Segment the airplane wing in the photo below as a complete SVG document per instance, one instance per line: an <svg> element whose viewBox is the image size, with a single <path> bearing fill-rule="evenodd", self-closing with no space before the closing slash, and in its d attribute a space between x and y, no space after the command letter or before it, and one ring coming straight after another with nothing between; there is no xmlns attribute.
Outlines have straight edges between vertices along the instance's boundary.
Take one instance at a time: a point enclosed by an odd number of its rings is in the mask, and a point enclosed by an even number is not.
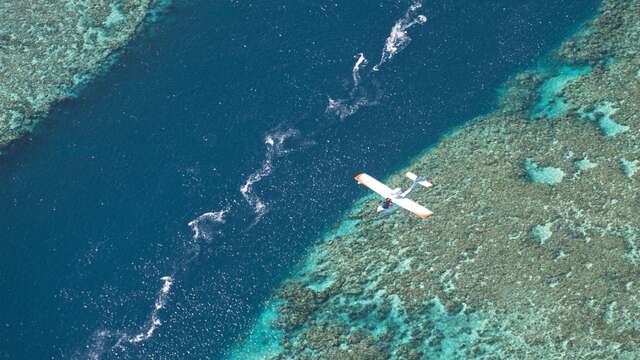
<svg viewBox="0 0 640 360"><path fill-rule="evenodd" d="M358 183L364 185L384 198L392 198L393 196L392 190L387 186L380 182L374 178L364 173L363 173L356 176L355 179Z"/></svg>
<svg viewBox="0 0 640 360"><path fill-rule="evenodd" d="M433 215L433 212L428 209L409 199L405 198L392 198L393 203L415 214L419 217L424 219L429 217Z"/></svg>
<svg viewBox="0 0 640 360"><path fill-rule="evenodd" d="M434 214L428 209L407 198L397 198L389 187L370 176L364 173L363 173L356 176L355 178L358 183L364 185L384 198L390 198L397 205L415 214L419 217L424 219L429 217Z"/></svg>

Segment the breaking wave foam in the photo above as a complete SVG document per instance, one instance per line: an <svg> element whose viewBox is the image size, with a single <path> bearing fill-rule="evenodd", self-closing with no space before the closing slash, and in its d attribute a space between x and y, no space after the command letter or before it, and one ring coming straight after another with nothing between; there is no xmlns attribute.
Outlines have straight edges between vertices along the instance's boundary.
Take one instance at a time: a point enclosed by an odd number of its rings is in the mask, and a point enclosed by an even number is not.
<svg viewBox="0 0 640 360"><path fill-rule="evenodd" d="M361 68L367 65L367 60L365 57L363 53L358 53L358 58L352 69L352 75L354 86L356 87L359 85L360 81L360 75L359 73Z"/></svg>
<svg viewBox="0 0 640 360"><path fill-rule="evenodd" d="M86 352L81 354L77 353L71 357L75 360L86 359L95 360L99 360L107 347L111 348L115 346L113 343L119 339L127 335L120 332L114 332L107 330L101 330L95 332L92 336Z"/></svg>
<svg viewBox="0 0 640 360"><path fill-rule="evenodd" d="M335 114L339 119L343 120L357 112L360 108L377 104L377 101L373 101L369 100L366 96L362 96L354 99L336 99L328 98L328 104L326 108L326 112Z"/></svg>
<svg viewBox="0 0 640 360"><path fill-rule="evenodd" d="M326 112L336 115L341 121L357 112L362 107L377 105L380 96L379 91L379 87L376 86L376 96L372 99L370 95L371 89L367 90L367 87L362 85L362 80L371 79L372 85L377 85L372 77L366 77L370 72L365 74L365 79L360 71L369 63L363 53L356 54L357 59L352 69L353 88L349 93L349 97L345 99L334 99L329 96ZM380 66L391 59L408 45L411 40L408 34L407 30L417 24L423 24L427 21L427 17L416 12L422 7L422 0L416 0L410 6L405 13L403 17L397 20L385 42L380 61L374 66L371 71L376 72L380 70Z"/></svg>
<svg viewBox="0 0 640 360"><path fill-rule="evenodd" d="M126 332L122 331L100 330L94 332L84 353L77 353L71 358L80 360L87 358L93 360L97 360L101 359L105 352L114 350L125 351L127 344L134 344L142 342L151 338L156 330L162 324L159 313L166 305L168 296L174 281L174 276L164 276L159 279L164 282L155 300L153 308L149 315L149 319L140 332L134 335L130 335Z"/></svg>
<svg viewBox="0 0 640 360"><path fill-rule="evenodd" d="M228 208L223 210L215 212L208 212L201 215L187 224L192 229L193 233L193 239L196 240L201 239L208 240L212 240L214 236L221 232L217 229L217 225L225 222L224 217L229 210Z"/></svg>
<svg viewBox="0 0 640 360"><path fill-rule="evenodd" d="M381 65L392 59L395 55L405 48L410 43L411 39L408 34L407 30L417 24L423 24L427 21L427 17L425 15L417 14L417 12L422 6L422 1L419 0L412 3L402 18L397 21L392 28L390 33L386 40L379 63L373 66L373 71L378 71Z"/></svg>
<svg viewBox="0 0 640 360"><path fill-rule="evenodd" d="M163 282L162 286L158 292L147 320L138 332L133 335L125 331L115 331L102 329L94 332L83 352L78 352L71 358L98 360L108 351L126 351L126 346L140 343L152 338L157 329L163 324L159 313L166 307L171 290L178 272L186 267L200 252L200 240L210 241L222 232L217 229L217 225L225 222L225 216L229 210L228 208L220 211L204 213L188 223L193 232L192 240L193 244L188 246L174 265L174 269L171 275L167 275L160 278Z"/></svg>
<svg viewBox="0 0 640 360"><path fill-rule="evenodd" d="M267 205L253 192L253 186L265 177L271 174L273 167L273 159L286 155L290 150L285 149L284 144L287 139L298 135L298 131L294 129L289 129L285 131L278 131L271 134L267 134L264 141L266 149L265 159L259 169L250 175L240 189L242 195L249 205L253 207L257 216L254 224L258 222L263 215L268 211Z"/></svg>
<svg viewBox="0 0 640 360"><path fill-rule="evenodd" d="M146 340L152 337L154 332L161 324L158 312L164 308L166 304L168 295L174 282L173 276L165 276L160 279L163 280L163 285L159 292L154 304L154 307L150 315L150 318L145 330L127 339L128 342L133 343L138 343Z"/></svg>
<svg viewBox="0 0 640 360"><path fill-rule="evenodd" d="M361 70L369 63L362 52L356 55L357 59L352 69L352 73L353 87L349 93L349 98L345 99L334 99L330 97L328 99L328 103L325 112L335 114L341 121L355 113L361 108L366 106L377 105L377 94L373 100L369 94L367 87L361 85L362 79ZM372 85L377 85L374 81Z"/></svg>

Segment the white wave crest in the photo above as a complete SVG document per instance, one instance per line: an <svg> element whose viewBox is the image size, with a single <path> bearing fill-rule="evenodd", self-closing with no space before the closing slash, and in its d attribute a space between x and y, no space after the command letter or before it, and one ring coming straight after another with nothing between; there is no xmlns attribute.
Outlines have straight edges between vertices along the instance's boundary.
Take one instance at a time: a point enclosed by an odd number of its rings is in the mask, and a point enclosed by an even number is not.
<svg viewBox="0 0 640 360"><path fill-rule="evenodd" d="M160 279L163 280L163 285L158 294L154 303L154 307L149 316L150 319L145 330L127 339L128 342L133 343L138 343L146 340L152 337L157 328L162 324L158 314L166 305L168 295L174 282L174 278L171 276L165 276Z"/></svg>
<svg viewBox="0 0 640 360"><path fill-rule="evenodd" d="M361 86L361 79L360 71L369 63L362 52L356 55L357 59L352 69L353 87L349 93L349 98L345 99L334 99L330 97L328 99L328 104L325 110L327 113L331 113L337 116L341 121L357 112L362 107L373 105L377 104L377 99L373 100L368 96L367 89L363 86Z"/></svg>
<svg viewBox="0 0 640 360"><path fill-rule="evenodd" d="M286 155L290 150L285 149L284 144L287 139L298 135L298 131L294 129L289 129L285 131L279 131L266 135L264 142L266 146L266 150L265 159L259 169L250 175L240 189L241 193L249 205L253 207L257 216L254 225L268 211L267 206L253 191L253 185L272 173L273 167L273 162L275 158Z"/></svg>
<svg viewBox="0 0 640 360"><path fill-rule="evenodd" d="M229 210L228 208L223 210L215 212L208 212L201 215L187 224L192 229L193 233L193 239L197 239L212 240L215 234L220 233L217 229L217 225L225 222L224 217Z"/></svg>
<svg viewBox="0 0 640 360"><path fill-rule="evenodd" d="M115 332L107 330L100 330L93 333L88 345L86 347L86 352L76 352L71 358L74 360L88 359L93 360L100 360L105 351L114 347L122 341L122 339L126 338L126 334L121 332Z"/></svg>
<svg viewBox="0 0 640 360"><path fill-rule="evenodd" d="M187 247L179 258L174 264L174 269L171 274L161 277L162 285L158 292L147 320L141 327L140 331L134 335L124 331L102 330L95 331L83 349L72 356L73 359L86 359L99 360L107 352L119 351L125 352L128 345L141 343L151 338L161 325L160 311L166 307L170 292L175 282L175 276L180 271L185 271L190 262L200 254L200 240L212 241L216 234L220 234L219 225L225 222L225 216L231 208L227 208L219 211L204 213L188 223L193 232L193 236Z"/></svg>
<svg viewBox="0 0 640 360"><path fill-rule="evenodd" d="M360 96L353 99L339 99L335 100L331 98L328 99L328 104L326 108L326 112L335 114L337 116L342 120L352 115L358 111L362 107L373 105L377 104L377 101L371 101L365 96Z"/></svg>
<svg viewBox="0 0 640 360"><path fill-rule="evenodd" d="M164 309L166 305L169 293L174 282L174 276L164 276L159 279L164 282L154 302L154 305L149 315L149 320L138 334L134 335L130 335L123 331L101 330L94 332L88 344L83 352L74 354L71 359L84 359L99 360L108 351L118 350L125 351L126 349L125 344L134 344L142 342L151 338L157 329L162 323L159 314L160 310Z"/></svg>
<svg viewBox="0 0 640 360"><path fill-rule="evenodd" d="M180 270L184 271L189 263L200 254L200 240L212 241L215 235L220 233L218 225L225 222L225 215L231 209L227 208L219 211L204 213L188 223L193 232L192 240L178 261L174 264L175 268L171 274L160 278L163 282L158 292L147 320L139 332L133 335L124 331L115 331L102 329L94 332L89 341L82 351L74 354L73 359L86 359L99 360L107 352L116 350L124 352L127 348L127 344L137 344L150 339L161 325L160 311L166 307L171 289L175 282L175 276Z"/></svg>
<svg viewBox="0 0 640 360"><path fill-rule="evenodd" d="M381 65L388 61L407 46L410 43L411 39L408 34L407 30L417 24L423 24L427 21L427 17L425 15L417 14L417 12L422 6L422 0L418 0L412 3L402 18L397 21L392 28L390 34L386 40L379 63L372 67L373 71L378 71Z"/></svg>
<svg viewBox="0 0 640 360"><path fill-rule="evenodd" d="M359 73L361 68L367 65L367 60L365 57L363 53L359 53L356 61L352 69L352 75L353 79L354 87L358 86L360 82L360 75Z"/></svg>
<svg viewBox="0 0 640 360"><path fill-rule="evenodd" d="M329 97L326 112L336 115L341 121L354 114L361 108L378 104L379 92L379 88L376 89L376 98L372 99L369 95L370 89L367 82L362 86L362 80L368 80L376 86L375 79L370 76L362 78L361 69L369 63L362 52L356 55L357 59L352 69L353 87L349 94L349 98L341 99L334 99ZM408 45L411 39L406 31L414 25L426 23L427 17L416 12L422 7L422 0L415 0L407 10L402 18L397 21L392 28L390 34L386 40L379 63L372 67L372 71L379 71L381 65L389 60Z"/></svg>

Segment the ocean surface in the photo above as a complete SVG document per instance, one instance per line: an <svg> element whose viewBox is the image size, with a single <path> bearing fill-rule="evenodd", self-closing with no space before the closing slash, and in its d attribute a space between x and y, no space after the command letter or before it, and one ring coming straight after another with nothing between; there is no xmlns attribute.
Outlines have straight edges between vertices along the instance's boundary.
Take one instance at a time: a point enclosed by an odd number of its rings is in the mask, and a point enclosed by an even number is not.
<svg viewBox="0 0 640 360"><path fill-rule="evenodd" d="M238 337L250 328L263 303L324 230L331 226L365 191L354 184L353 176L362 170L381 179L402 166L457 125L493 107L499 86L518 70L535 66L545 54L593 14L597 0L425 1L419 9L412 1L366 1L246 2L230 1L176 2L162 21L134 40L111 69L91 82L77 97L59 104L31 136L14 144L0 160L0 203L4 209L0 218L0 287L5 291L0 309L0 359L127 359L150 358L184 359L221 358Z"/></svg>

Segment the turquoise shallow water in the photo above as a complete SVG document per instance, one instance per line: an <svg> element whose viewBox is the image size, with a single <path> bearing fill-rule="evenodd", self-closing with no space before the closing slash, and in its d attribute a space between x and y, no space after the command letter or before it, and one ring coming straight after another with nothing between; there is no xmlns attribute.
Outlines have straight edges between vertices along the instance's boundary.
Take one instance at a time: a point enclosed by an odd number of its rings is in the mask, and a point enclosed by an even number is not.
<svg viewBox="0 0 640 360"><path fill-rule="evenodd" d="M269 295L308 250L313 241L364 193L353 184L352 176L363 169L381 178L433 143L447 130L491 106L496 87L518 69L528 67L594 9L580 1L471 4L459 0L424 4L424 13L432 19L407 31L412 41L375 73L370 70L380 57L391 27L404 15L410 3L397 1L277 4L196 1L188 4L177 3L153 34L136 39L108 73L89 84L77 99L60 103L31 136L12 147L0 161L0 200L9 210L0 220L2 230L0 286L10 290L1 310L0 355L5 358L220 358L239 336L252 327ZM441 353L452 353L461 341L455 330L474 319L444 319L436 303L427 317L442 325ZM368 104L344 119L327 111L328 99L358 100L362 95ZM360 74L360 90L354 95L353 67L359 52L365 53L370 63ZM223 224L212 215L199 221L200 237L186 224L206 213L225 211ZM249 203L240 191L250 178L260 178L250 185ZM256 199L267 207L257 224ZM317 279L316 287L325 287L332 279ZM278 335L262 329L260 340ZM266 325L274 315L268 312L259 321ZM391 317L379 325L386 327L398 322ZM255 346L257 352L271 351L269 347Z"/></svg>
<svg viewBox="0 0 640 360"><path fill-rule="evenodd" d="M588 73L593 69L590 66L576 67L563 66L558 69L557 74L547 79L540 89L540 98L532 110L531 116L535 118L538 117L545 117L551 119L556 118L567 111L567 105L561 98L563 88L569 83L575 80L581 75Z"/></svg>

